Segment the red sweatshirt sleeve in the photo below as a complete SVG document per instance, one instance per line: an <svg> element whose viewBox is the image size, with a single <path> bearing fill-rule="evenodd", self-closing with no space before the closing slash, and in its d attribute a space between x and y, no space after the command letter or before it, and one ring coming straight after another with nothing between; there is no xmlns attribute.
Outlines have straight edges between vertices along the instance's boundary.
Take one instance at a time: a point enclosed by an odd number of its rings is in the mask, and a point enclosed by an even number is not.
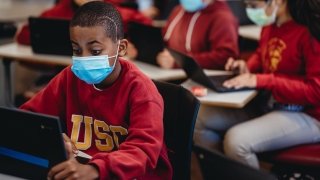
<svg viewBox="0 0 320 180"><path fill-rule="evenodd" d="M30 32L29 25L27 24L23 25L22 27L17 33L15 38L17 43L24 45L29 45L31 44L30 39ZM46 11L44 12L39 16L42 17L48 17L48 12ZM52 10L48 10L49 12Z"/></svg>
<svg viewBox="0 0 320 180"><path fill-rule="evenodd" d="M257 88L262 88L266 89L271 90L274 97L277 101L287 103L291 103L305 105L320 105L320 42L316 40L309 35L305 35L301 40L301 45L303 56L301 57L305 64L305 74L300 76L287 75L279 74L257 74Z"/></svg>
<svg viewBox="0 0 320 180"><path fill-rule="evenodd" d="M261 54L261 50L259 47L250 57L247 61L247 67L249 68L250 72L254 73L261 72L262 70L262 66L261 61L262 63L261 58L262 60Z"/></svg>
<svg viewBox="0 0 320 180"><path fill-rule="evenodd" d="M60 0L58 4L44 11L40 14L40 17L52 18L56 18L71 19L74 13L74 10L72 9L70 0ZM15 39L17 43L25 45L30 45L30 33L29 26L30 25L26 24L16 33L16 35Z"/></svg>
<svg viewBox="0 0 320 180"><path fill-rule="evenodd" d="M192 55L197 61L201 67L209 69L224 69L224 66L228 58L231 57L237 58L239 54L238 43L238 24L236 20L232 14L226 13L216 13L215 16L217 16L211 28L209 33L208 42L209 50L205 52L197 53L192 53Z"/></svg>
<svg viewBox="0 0 320 180"><path fill-rule="evenodd" d="M19 107L22 109L29 110L29 111L38 112L55 116L59 116L62 119L64 119L64 114L60 114L65 111L59 111L62 109L66 109L64 101L66 96L65 91L64 78L65 80L64 73L60 73L59 75L55 76L45 88L44 88L31 99Z"/></svg>
<svg viewBox="0 0 320 180"><path fill-rule="evenodd" d="M158 102L154 101L146 101L140 102L138 97L144 96L146 95L141 93L147 91L140 91L133 94L130 104L131 108L130 113L130 125L128 131L128 136L124 142L120 144L119 149L110 153L97 153L92 159L90 163L94 164L98 167L100 174L100 179L109 179L113 177L117 179L130 179L137 178L139 175L144 174L149 170L156 168L157 163L163 143L163 105L163 101Z"/></svg>
<svg viewBox="0 0 320 180"><path fill-rule="evenodd" d="M266 36L266 28L264 27L261 32L261 38L259 42L259 47L257 49L250 57L247 61L247 67L249 68L250 72L254 73L261 72L262 70L262 53L261 51L262 47L261 47L265 40L264 38L266 38L269 36Z"/></svg>

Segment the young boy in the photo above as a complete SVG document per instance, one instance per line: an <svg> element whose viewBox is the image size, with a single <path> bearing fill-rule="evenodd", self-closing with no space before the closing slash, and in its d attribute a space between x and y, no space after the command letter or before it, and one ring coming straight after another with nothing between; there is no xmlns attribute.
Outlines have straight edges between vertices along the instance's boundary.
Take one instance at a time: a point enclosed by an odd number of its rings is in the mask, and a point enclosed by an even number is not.
<svg viewBox="0 0 320 180"><path fill-rule="evenodd" d="M81 6L72 19L70 25L70 36L73 48L73 64L65 69L49 82L47 87L42 90L30 100L21 106L22 109L58 116L66 123L67 132L76 148L92 156L88 164L80 164L74 159L69 142L66 146L69 154L69 159L53 167L48 174L48 178L61 179L75 178L90 179L135 179L172 179L172 168L168 159L166 147L163 140L164 133L163 126L163 101L155 86L151 80L140 72L133 64L118 57L125 55L128 42L123 36L123 28L120 14L111 4L98 1L94 1Z"/></svg>

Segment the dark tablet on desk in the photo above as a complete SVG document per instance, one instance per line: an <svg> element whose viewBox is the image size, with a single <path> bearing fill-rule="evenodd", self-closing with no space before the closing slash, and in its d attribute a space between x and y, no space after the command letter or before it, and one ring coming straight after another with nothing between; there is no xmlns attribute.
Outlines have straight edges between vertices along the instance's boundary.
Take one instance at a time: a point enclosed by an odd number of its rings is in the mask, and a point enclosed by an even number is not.
<svg viewBox="0 0 320 180"><path fill-rule="evenodd" d="M237 91L250 90L250 88L242 88L238 89L232 88L228 88L223 86L223 82L236 76L235 74L219 75L210 76L206 75L202 68L200 66L193 58L175 50L167 47L167 48L170 53L174 58L177 64L184 70L187 75L187 77L198 83L211 89L217 92L232 92Z"/></svg>
<svg viewBox="0 0 320 180"><path fill-rule="evenodd" d="M164 44L162 35L161 31L163 30L161 28L134 22L130 22L128 25L128 37L129 41L133 43L136 48L138 52L137 60L148 63L154 65L158 65L156 62L156 58L159 52L160 53L164 48Z"/></svg>
<svg viewBox="0 0 320 180"><path fill-rule="evenodd" d="M69 20L61 19L57 19L37 17L29 17L30 36L31 46L34 53L44 54L61 55L71 56L73 52L72 53L72 48L70 40L69 29Z"/></svg>
<svg viewBox="0 0 320 180"><path fill-rule="evenodd" d="M63 141L59 119L57 117L25 111L19 109L13 108L0 107L1 120L0 131L0 173L28 179L46 179L47 174L51 167L61 162L66 160L66 153Z"/></svg>

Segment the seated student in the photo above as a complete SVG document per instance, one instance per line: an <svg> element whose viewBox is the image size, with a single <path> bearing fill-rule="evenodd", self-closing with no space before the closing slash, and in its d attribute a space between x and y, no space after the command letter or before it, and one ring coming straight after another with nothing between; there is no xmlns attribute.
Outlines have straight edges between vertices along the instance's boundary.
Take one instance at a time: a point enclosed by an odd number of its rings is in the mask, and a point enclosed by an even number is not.
<svg viewBox="0 0 320 180"><path fill-rule="evenodd" d="M73 65L67 67L51 80L49 84L31 99L20 107L22 109L57 116L66 124L67 134L78 149L92 156L88 164L80 164L74 159L69 143L65 143L69 153L69 159L53 167L48 174L49 179L66 179L77 177L85 179L168 179L172 179L172 168L167 155L167 149L164 142L163 115L163 102L162 98L153 82L147 77L134 65L130 62L118 57L125 55L128 42L123 36L123 27L120 14L110 3L95 1L86 4L80 7L72 19L70 25L70 37L73 49Z"/></svg>
<svg viewBox="0 0 320 180"><path fill-rule="evenodd" d="M112 3L122 6L124 6L132 8L137 9L144 15L152 19L159 15L159 10L155 5L155 0L108 0Z"/></svg>
<svg viewBox="0 0 320 180"><path fill-rule="evenodd" d="M71 19L77 9L84 4L91 1L96 1L94 0L59 0L57 4L53 7L43 12L39 17L52 18ZM25 66L32 69L42 69L45 73L38 78L35 83L31 89L24 92L22 96L20 101L24 102L25 100L29 99L34 96L34 94L41 90L52 77L63 69L65 67L57 66L48 66L50 65L45 66L41 65L39 68L39 65L35 63L26 63ZM152 23L151 19L146 17L137 11L132 9L127 8L123 8L117 5L117 9L118 9L122 17L123 22L126 29L126 24L131 21L138 22L149 25L153 24ZM18 31L17 31L15 39L19 44L30 45L30 33L28 24L26 24ZM108 0L95 0L98 1L110 1ZM131 43L129 43L130 48L131 47Z"/></svg>
<svg viewBox="0 0 320 180"><path fill-rule="evenodd" d="M40 17L50 18L71 19L77 9L82 5L86 3L92 1L96 1L94 0L59 0L57 4L51 8L41 13ZM149 25L152 23L151 19L150 19L138 12L134 10L117 6L117 8L122 16L123 22L126 25L128 22L133 21L138 22ZM16 38L16 40L19 44L30 45L30 33L28 24L26 24L20 29L22 30L17 31ZM96 0L99 1L105 1L107 2L111 0Z"/></svg>
<svg viewBox="0 0 320 180"><path fill-rule="evenodd" d="M257 24L265 26L262 31L258 49L252 57L247 61L230 59L226 65L226 70L231 70L236 68L240 70L241 74L233 79L229 80L224 83L225 86L238 88L243 87L249 87L270 92L271 96L269 99L270 106L267 112L260 116L234 126L227 131L224 140L224 150L227 156L246 164L255 168L259 168L259 164L256 153L279 149L306 143L315 143L320 141L320 31L320 0L274 0L262 1L246 0L248 6L247 11L248 17Z"/></svg>
<svg viewBox="0 0 320 180"><path fill-rule="evenodd" d="M164 40L167 46L174 49L191 56L199 63L202 68L211 69L223 69L226 62L229 57L236 57L239 55L238 44L238 25L237 21L226 2L211 0L180 0L181 5L176 6L171 13L163 30L164 34ZM164 68L174 68L175 66L174 60L167 50L165 50L159 54L157 58L157 63Z"/></svg>

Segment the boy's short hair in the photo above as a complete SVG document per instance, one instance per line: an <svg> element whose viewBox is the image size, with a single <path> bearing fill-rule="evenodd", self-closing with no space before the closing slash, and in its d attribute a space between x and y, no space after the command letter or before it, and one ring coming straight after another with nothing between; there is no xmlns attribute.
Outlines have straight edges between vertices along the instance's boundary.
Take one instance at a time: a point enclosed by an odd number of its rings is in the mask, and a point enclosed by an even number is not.
<svg viewBox="0 0 320 180"><path fill-rule="evenodd" d="M117 9L111 4L106 2L97 1L93 1L85 4L78 9L71 20L70 25L70 27L80 26L81 27L86 27L101 26L105 28L106 33L107 37L111 38L115 43L118 39L122 39L124 35L123 31L123 27L122 20L121 16Z"/></svg>

